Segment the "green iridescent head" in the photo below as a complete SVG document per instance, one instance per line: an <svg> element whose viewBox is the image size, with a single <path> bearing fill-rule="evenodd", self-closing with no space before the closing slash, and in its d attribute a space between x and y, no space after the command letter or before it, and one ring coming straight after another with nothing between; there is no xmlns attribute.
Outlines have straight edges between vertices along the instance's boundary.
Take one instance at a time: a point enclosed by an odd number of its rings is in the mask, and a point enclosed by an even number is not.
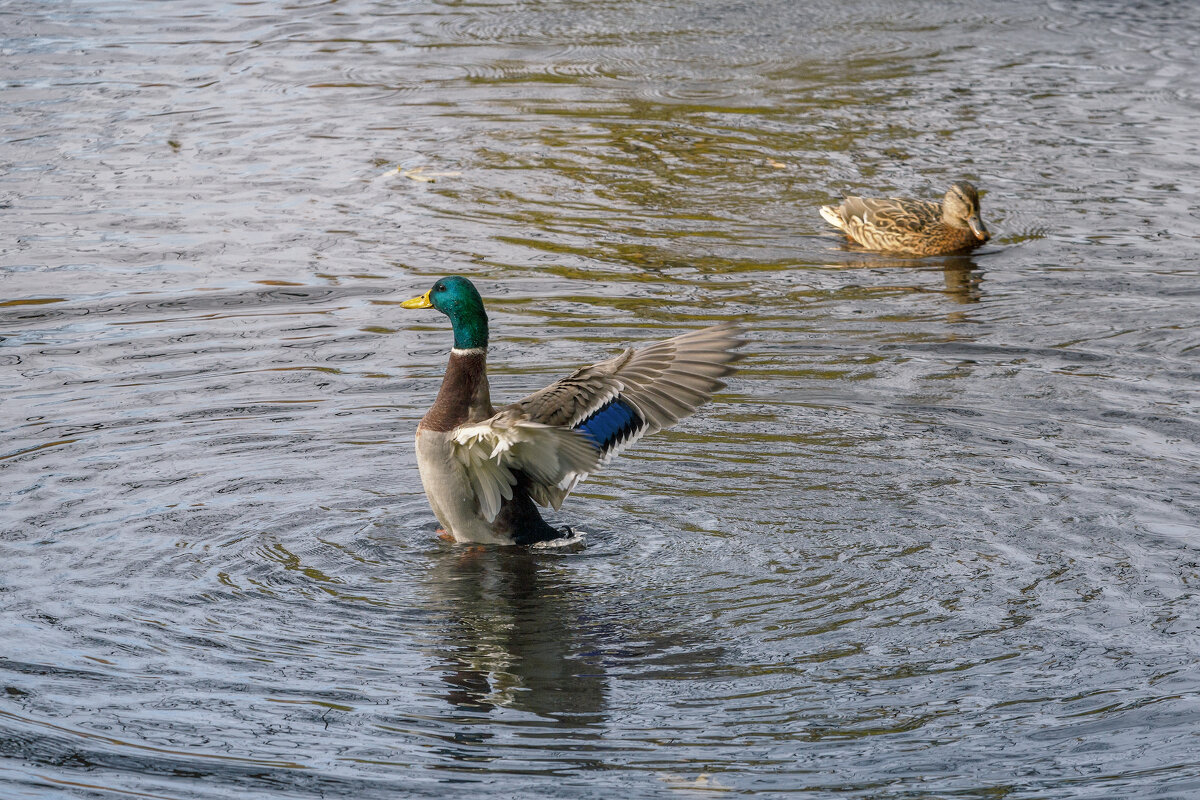
<svg viewBox="0 0 1200 800"><path fill-rule="evenodd" d="M411 309L434 308L450 318L455 338L454 347L459 349L486 348L488 340L488 322L482 299L474 286L467 278L455 275L439 279L429 291L424 294L401 303L402 307Z"/></svg>

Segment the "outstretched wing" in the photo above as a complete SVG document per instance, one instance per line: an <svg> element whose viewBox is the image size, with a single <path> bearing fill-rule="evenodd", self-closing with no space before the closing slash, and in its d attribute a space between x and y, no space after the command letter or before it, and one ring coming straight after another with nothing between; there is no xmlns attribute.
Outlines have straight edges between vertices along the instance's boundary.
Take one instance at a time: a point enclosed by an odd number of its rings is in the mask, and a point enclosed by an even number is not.
<svg viewBox="0 0 1200 800"><path fill-rule="evenodd" d="M512 487L518 482L514 472L520 470L527 474L535 486L562 491L564 498L576 475L594 470L600 464L601 454L586 436L574 430L533 421L518 409L510 407L481 422L456 428L452 434L455 455L464 466L478 502L481 515L489 522L494 521L504 501L513 498Z"/></svg>
<svg viewBox="0 0 1200 800"><path fill-rule="evenodd" d="M518 410L531 421L574 431L586 438L598 454L595 466L577 471L556 485L536 481L531 493L536 502L557 508L577 482L642 437L667 427L692 413L724 385L719 379L734 371L730 365L741 356L734 350L744 343L736 324L727 323L678 336L637 350L630 349L613 358L579 369L573 374L513 404L510 409Z"/></svg>

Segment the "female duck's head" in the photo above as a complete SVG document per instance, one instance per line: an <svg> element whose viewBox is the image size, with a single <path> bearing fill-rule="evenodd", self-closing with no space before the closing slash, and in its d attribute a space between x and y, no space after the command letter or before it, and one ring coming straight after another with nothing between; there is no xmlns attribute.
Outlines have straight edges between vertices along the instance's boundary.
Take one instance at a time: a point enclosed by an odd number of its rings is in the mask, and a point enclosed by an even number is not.
<svg viewBox="0 0 1200 800"><path fill-rule="evenodd" d="M981 218L979 194L975 186L966 181L959 181L951 186L943 198L943 218L946 223L956 227L968 227L980 242L986 242L990 237L990 233Z"/></svg>
<svg viewBox="0 0 1200 800"><path fill-rule="evenodd" d="M469 280L461 276L450 276L438 280L430 290L423 295L403 302L400 306L411 309L434 308L449 317L453 328L456 349L486 348L488 340L488 323L482 300L477 290Z"/></svg>

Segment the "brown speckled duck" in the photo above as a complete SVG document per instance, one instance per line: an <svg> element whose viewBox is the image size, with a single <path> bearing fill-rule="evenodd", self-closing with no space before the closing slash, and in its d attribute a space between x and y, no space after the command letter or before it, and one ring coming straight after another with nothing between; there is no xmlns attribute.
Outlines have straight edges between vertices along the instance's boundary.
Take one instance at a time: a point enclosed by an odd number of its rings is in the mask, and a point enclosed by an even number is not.
<svg viewBox="0 0 1200 800"><path fill-rule="evenodd" d="M482 299L471 282L460 275L440 278L428 292L401 304L408 309L434 308L450 318L455 342L437 399L417 427L416 457L426 497L448 536L459 542L533 544L565 536L543 520L536 505L558 507L577 483L641 437L666 428L694 412L725 385L718 379L731 373L741 340L737 326L727 323L686 333L582 368L547 387L500 409L492 407L486 370L488 322Z"/></svg>
<svg viewBox="0 0 1200 800"><path fill-rule="evenodd" d="M870 250L888 253L923 256L957 253L978 247L991 237L981 218L978 192L970 182L960 181L951 186L940 203L908 198L879 198L847 197L839 206L825 206L820 209L821 216L832 225L843 231L850 240Z"/></svg>

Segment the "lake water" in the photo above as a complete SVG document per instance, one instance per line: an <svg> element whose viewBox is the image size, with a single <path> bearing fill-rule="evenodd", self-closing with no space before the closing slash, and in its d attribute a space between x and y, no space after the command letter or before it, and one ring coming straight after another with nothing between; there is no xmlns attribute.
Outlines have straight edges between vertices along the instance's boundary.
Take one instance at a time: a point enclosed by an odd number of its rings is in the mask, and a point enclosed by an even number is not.
<svg viewBox="0 0 1200 800"><path fill-rule="evenodd" d="M586 0L240 3L0 2L0 642L0 797L273 798L519 797L1192 798L1200 791L1200 6L1172 2L986 3ZM751 331L743 367L713 404L674 430L647 439L581 487L554 519L590 531L582 552L539 553L454 546L439 540L415 470L412 431L437 389L450 340L444 317L397 307L445 273L470 275L490 303L494 398L514 399L621 347L736 318ZM961 177L979 184L993 241L968 257L905 260L854 252L826 228L816 208L849 193L937 196Z"/></svg>

